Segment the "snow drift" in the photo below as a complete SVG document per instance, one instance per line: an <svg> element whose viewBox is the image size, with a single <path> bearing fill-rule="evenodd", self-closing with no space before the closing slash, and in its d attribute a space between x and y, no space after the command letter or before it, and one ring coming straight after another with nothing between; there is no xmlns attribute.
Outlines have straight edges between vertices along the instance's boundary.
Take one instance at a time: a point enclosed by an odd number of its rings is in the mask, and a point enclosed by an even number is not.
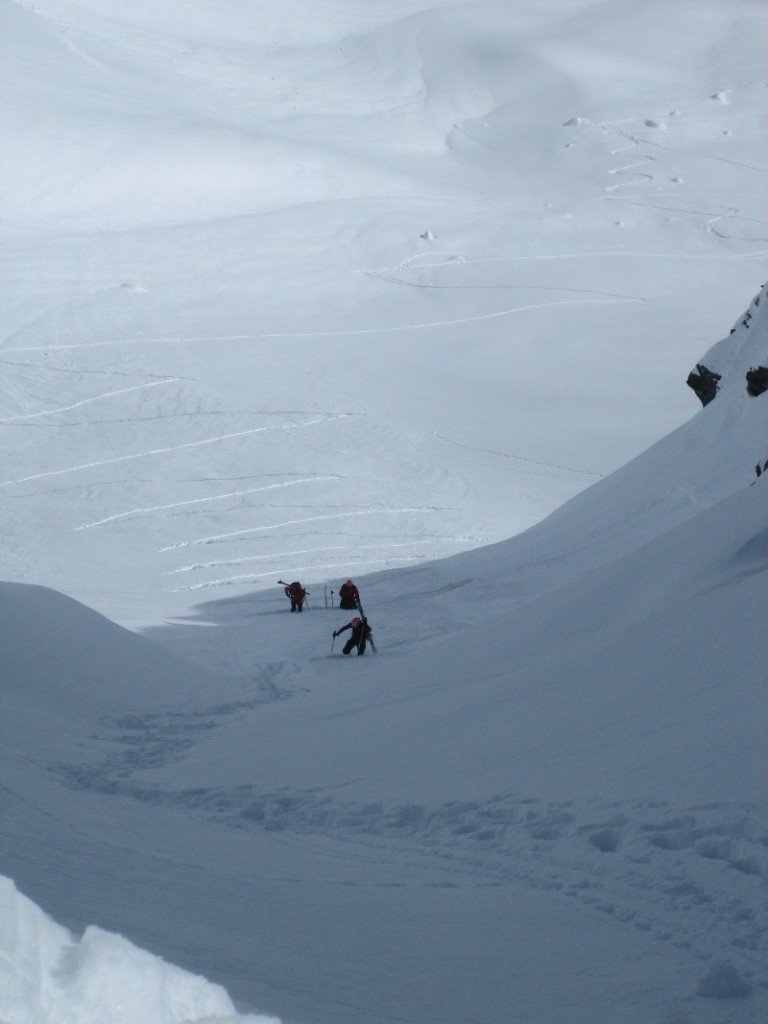
<svg viewBox="0 0 768 1024"><path fill-rule="evenodd" d="M72 1024L117 1024L128 1021L150 1024L256 1024L278 1024L275 1018L238 1015L224 990L141 951L122 938L90 926L79 940L54 922L16 890L12 882L0 876L0 1018L7 1024Z"/></svg>

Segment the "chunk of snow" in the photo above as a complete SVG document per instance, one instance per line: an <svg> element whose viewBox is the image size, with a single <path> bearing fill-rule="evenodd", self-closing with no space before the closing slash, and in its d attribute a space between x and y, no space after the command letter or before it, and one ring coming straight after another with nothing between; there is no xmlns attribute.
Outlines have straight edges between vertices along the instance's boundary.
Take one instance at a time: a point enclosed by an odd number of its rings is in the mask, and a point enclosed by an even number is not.
<svg viewBox="0 0 768 1024"><path fill-rule="evenodd" d="M139 949L122 936L90 926L79 940L18 891L13 881L0 875L0 1020L6 1024L124 1024L129 1021L149 1024L279 1024L276 1018L238 1014L225 989Z"/></svg>

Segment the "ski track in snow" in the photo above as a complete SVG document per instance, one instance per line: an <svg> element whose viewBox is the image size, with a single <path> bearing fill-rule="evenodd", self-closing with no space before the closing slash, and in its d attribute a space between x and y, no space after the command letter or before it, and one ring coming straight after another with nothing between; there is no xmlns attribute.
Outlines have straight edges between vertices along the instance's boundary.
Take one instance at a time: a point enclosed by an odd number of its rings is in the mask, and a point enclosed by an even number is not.
<svg viewBox="0 0 768 1024"><path fill-rule="evenodd" d="M287 526L298 525L306 523L334 520L365 516L418 513L433 513L440 510L436 508L414 507L370 509L329 514L308 517L234 531L229 533L219 534L209 536L190 541L182 541L159 549L159 553L201 545L225 542L235 538L256 533L282 529Z"/></svg>
<svg viewBox="0 0 768 1024"><path fill-rule="evenodd" d="M296 565L286 568L272 570L261 573L248 573L214 579L173 589L170 593L182 593L254 582L267 577L278 577L284 574L298 576L310 571L314 573L327 570L337 571L339 567L339 560L333 562ZM345 571L349 572L353 568L368 571L377 566L391 567L397 565L405 565L424 560L427 556L421 555L411 556L390 556L386 558L362 558L354 556L344 558Z"/></svg>
<svg viewBox="0 0 768 1024"><path fill-rule="evenodd" d="M723 261L761 259L768 255L768 250L760 250L744 254L724 253L701 253L695 254L660 252L619 251L597 251L552 255L506 255L479 257L467 259L453 254L451 258L438 262L427 262L434 259L434 254L415 254L402 260L394 267L385 267L378 270L365 270L360 272L368 274L385 274L397 270L408 270L414 267L423 268L436 268L479 265L487 263L554 261L599 258L613 259L622 258L705 261ZM638 297L631 300L637 302L644 301Z"/></svg>
<svg viewBox="0 0 768 1024"><path fill-rule="evenodd" d="M741 236L728 235L714 230L714 224L722 220L728 220L767 226L768 222L759 219L742 216L738 210L733 209L724 213L707 210L690 209L678 206L663 205L656 202L650 202L650 198L664 198L654 193L652 196L622 196L616 195L599 197L606 200L644 208L651 208L684 215L707 217L706 232L716 234L720 239L751 242L755 243L768 241L768 237L755 237L745 238Z"/></svg>
<svg viewBox="0 0 768 1024"><path fill-rule="evenodd" d="M646 183L650 184L655 181L655 175L638 169L656 162L657 157L645 153L637 161L606 171L611 175L628 175L631 180L605 187L597 199L621 203L626 205L661 210L666 212L707 218L706 232L726 241L740 241L750 243L766 243L768 238L763 236L751 237L729 234L715 226L723 220L764 226L768 223L762 219L745 216L737 207L727 206L718 211L694 209L657 202L663 199L683 199L689 196L707 194L703 193L662 193L658 191L633 195L619 194L619 190ZM705 154L664 145L649 139L632 134L621 128L621 124L642 121L650 123L648 118L634 117L616 121L599 123L594 126L607 134L617 134L627 141L627 145L611 150L613 156L639 149L644 146L656 148L683 158L707 159L732 165L761 174L768 174L767 169L710 154ZM722 258L729 259L762 258L766 255L765 251L745 254L701 254L693 259ZM680 254L664 254L669 258L687 258ZM658 127L662 126L653 122Z"/></svg>
<svg viewBox="0 0 768 1024"><path fill-rule="evenodd" d="M77 531L98 527L119 520L128 520L149 515L159 511L167 511L192 505L196 505L280 489L307 483L327 482L342 479L337 475L322 475L316 474L309 477L302 477L278 483L269 484L260 487L228 492L221 494L161 505L138 508L119 513L76 527Z"/></svg>
<svg viewBox="0 0 768 1024"><path fill-rule="evenodd" d="M686 150L663 145L656 141L631 134L618 127L620 123L626 123L639 120L647 120L644 118L628 118L621 121L603 122L597 126L602 130L615 132L636 146L648 146L672 153L679 157L702 159L734 166L753 171L759 174L768 175L768 169L708 153L703 153L691 150Z"/></svg>
<svg viewBox="0 0 768 1024"><path fill-rule="evenodd" d="M757 975L761 968L766 926L760 915L762 880L768 864L768 840L760 809L740 803L676 807L666 801L597 803L568 799L547 802L510 791L479 800L456 800L435 804L343 801L333 789L263 791L256 785L169 790L136 782L136 771L151 770L185 756L204 732L257 711L262 704L292 697L278 682L286 665L265 666L258 693L247 701L182 713L134 716L104 723L110 752L99 765L61 764L56 770L72 786L181 810L240 831L270 833L291 845L306 846L316 837L341 841L352 859L387 859L392 849L435 860L453 873L455 887L500 886L515 882L534 889L554 891L703 960L720 959L730 950Z"/></svg>
<svg viewBox="0 0 768 1024"><path fill-rule="evenodd" d="M314 426L337 419L347 418L347 414L328 414L304 423L276 424L228 433L168 447L155 449L133 454L125 455L31 475L17 479L0 482L0 487L6 487L39 479L47 478L110 465L162 455L168 455L179 451L222 442L269 431L293 430Z"/></svg>
<svg viewBox="0 0 768 1024"><path fill-rule="evenodd" d="M500 451L478 448L452 440L436 432L435 436L449 444L465 450L494 455L510 460L523 462L529 464L576 474L590 476L600 479L604 479L604 474L572 466L564 466Z"/></svg>
<svg viewBox="0 0 768 1024"><path fill-rule="evenodd" d="M288 339L334 337L357 337L450 327L510 316L519 313L562 306L585 305L611 305L623 302L640 302L644 300L632 298L620 299L567 300L523 305L499 311L437 321L422 322L353 329L335 329L318 331L260 332L230 335L212 335L199 337L177 336L124 339L117 341L90 342L67 345L33 346L18 348L5 348L5 352L55 351L158 344L199 344L217 342L257 341L263 339Z"/></svg>
<svg viewBox="0 0 768 1024"><path fill-rule="evenodd" d="M291 558L300 555L308 555L328 551L348 552L348 547L344 545L327 545L322 547L274 552L269 554L248 556L244 558L217 560L201 563L195 563L164 572L163 575L174 575L211 568L217 568L230 565L242 565L254 562L269 560L273 558ZM393 543L362 544L356 545L355 551L360 551L368 549L380 550L384 548L390 549L414 546L428 543L435 538L429 537L416 540ZM458 539L456 538L441 538L445 539Z"/></svg>
<svg viewBox="0 0 768 1024"><path fill-rule="evenodd" d="M456 291L460 290L477 291L523 290L527 291L568 292L625 300L631 302L642 302L647 301L641 297L584 289L538 285L503 284L499 285L474 285L434 284L404 280L395 276L392 271L370 271L360 271L368 276L375 277L385 282L416 289ZM470 266L472 261L461 260L452 263L448 263L443 265L454 267Z"/></svg>
<svg viewBox="0 0 768 1024"><path fill-rule="evenodd" d="M149 382L131 387L103 393L82 400L69 405L28 414L12 416L0 419L0 423L13 423L71 411L89 404L142 390L178 382L184 379L179 377L169 377L161 380Z"/></svg>

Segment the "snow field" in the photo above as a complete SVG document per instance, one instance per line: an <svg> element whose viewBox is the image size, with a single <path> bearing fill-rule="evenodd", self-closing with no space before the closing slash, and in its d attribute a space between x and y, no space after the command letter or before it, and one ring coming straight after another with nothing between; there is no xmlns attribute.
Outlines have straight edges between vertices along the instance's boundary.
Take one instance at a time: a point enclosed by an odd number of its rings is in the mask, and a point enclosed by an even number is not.
<svg viewBox="0 0 768 1024"><path fill-rule="evenodd" d="M3 659L0 1018L16 1024L261 1020L261 1009L297 1024L535 1024L567 1017L569 1024L754 1024L765 1019L765 540L766 399L746 395L744 372L766 362L764 92L765 15L757 2L618 2L337 4L277 5L28 0L2 5L4 250L2 356ZM381 654L360 659L331 655L331 633L349 618L324 600L350 574L359 584ZM703 411L683 382L697 361L722 374L720 395ZM301 578L312 594L305 614L292 617L276 580Z"/></svg>

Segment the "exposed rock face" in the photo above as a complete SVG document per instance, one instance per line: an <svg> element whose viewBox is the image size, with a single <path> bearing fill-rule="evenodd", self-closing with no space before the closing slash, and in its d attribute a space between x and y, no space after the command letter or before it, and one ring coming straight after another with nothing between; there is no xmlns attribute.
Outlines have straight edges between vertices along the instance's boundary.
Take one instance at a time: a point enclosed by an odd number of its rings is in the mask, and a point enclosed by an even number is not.
<svg viewBox="0 0 768 1024"><path fill-rule="evenodd" d="M687 378L687 385L693 389L703 406L708 405L724 388L728 391L745 388L748 395L753 398L768 392L768 289L768 285L764 285L747 310L731 330L729 337L714 345L704 356Z"/></svg>
<svg viewBox="0 0 768 1024"><path fill-rule="evenodd" d="M756 397L768 390L768 367L760 366L749 370L746 375L747 387L747 391L752 397Z"/></svg>
<svg viewBox="0 0 768 1024"><path fill-rule="evenodd" d="M718 390L718 384L721 379L721 375L713 372L702 364L697 364L695 370L690 373L687 379L687 385L692 388L704 407L715 398Z"/></svg>

